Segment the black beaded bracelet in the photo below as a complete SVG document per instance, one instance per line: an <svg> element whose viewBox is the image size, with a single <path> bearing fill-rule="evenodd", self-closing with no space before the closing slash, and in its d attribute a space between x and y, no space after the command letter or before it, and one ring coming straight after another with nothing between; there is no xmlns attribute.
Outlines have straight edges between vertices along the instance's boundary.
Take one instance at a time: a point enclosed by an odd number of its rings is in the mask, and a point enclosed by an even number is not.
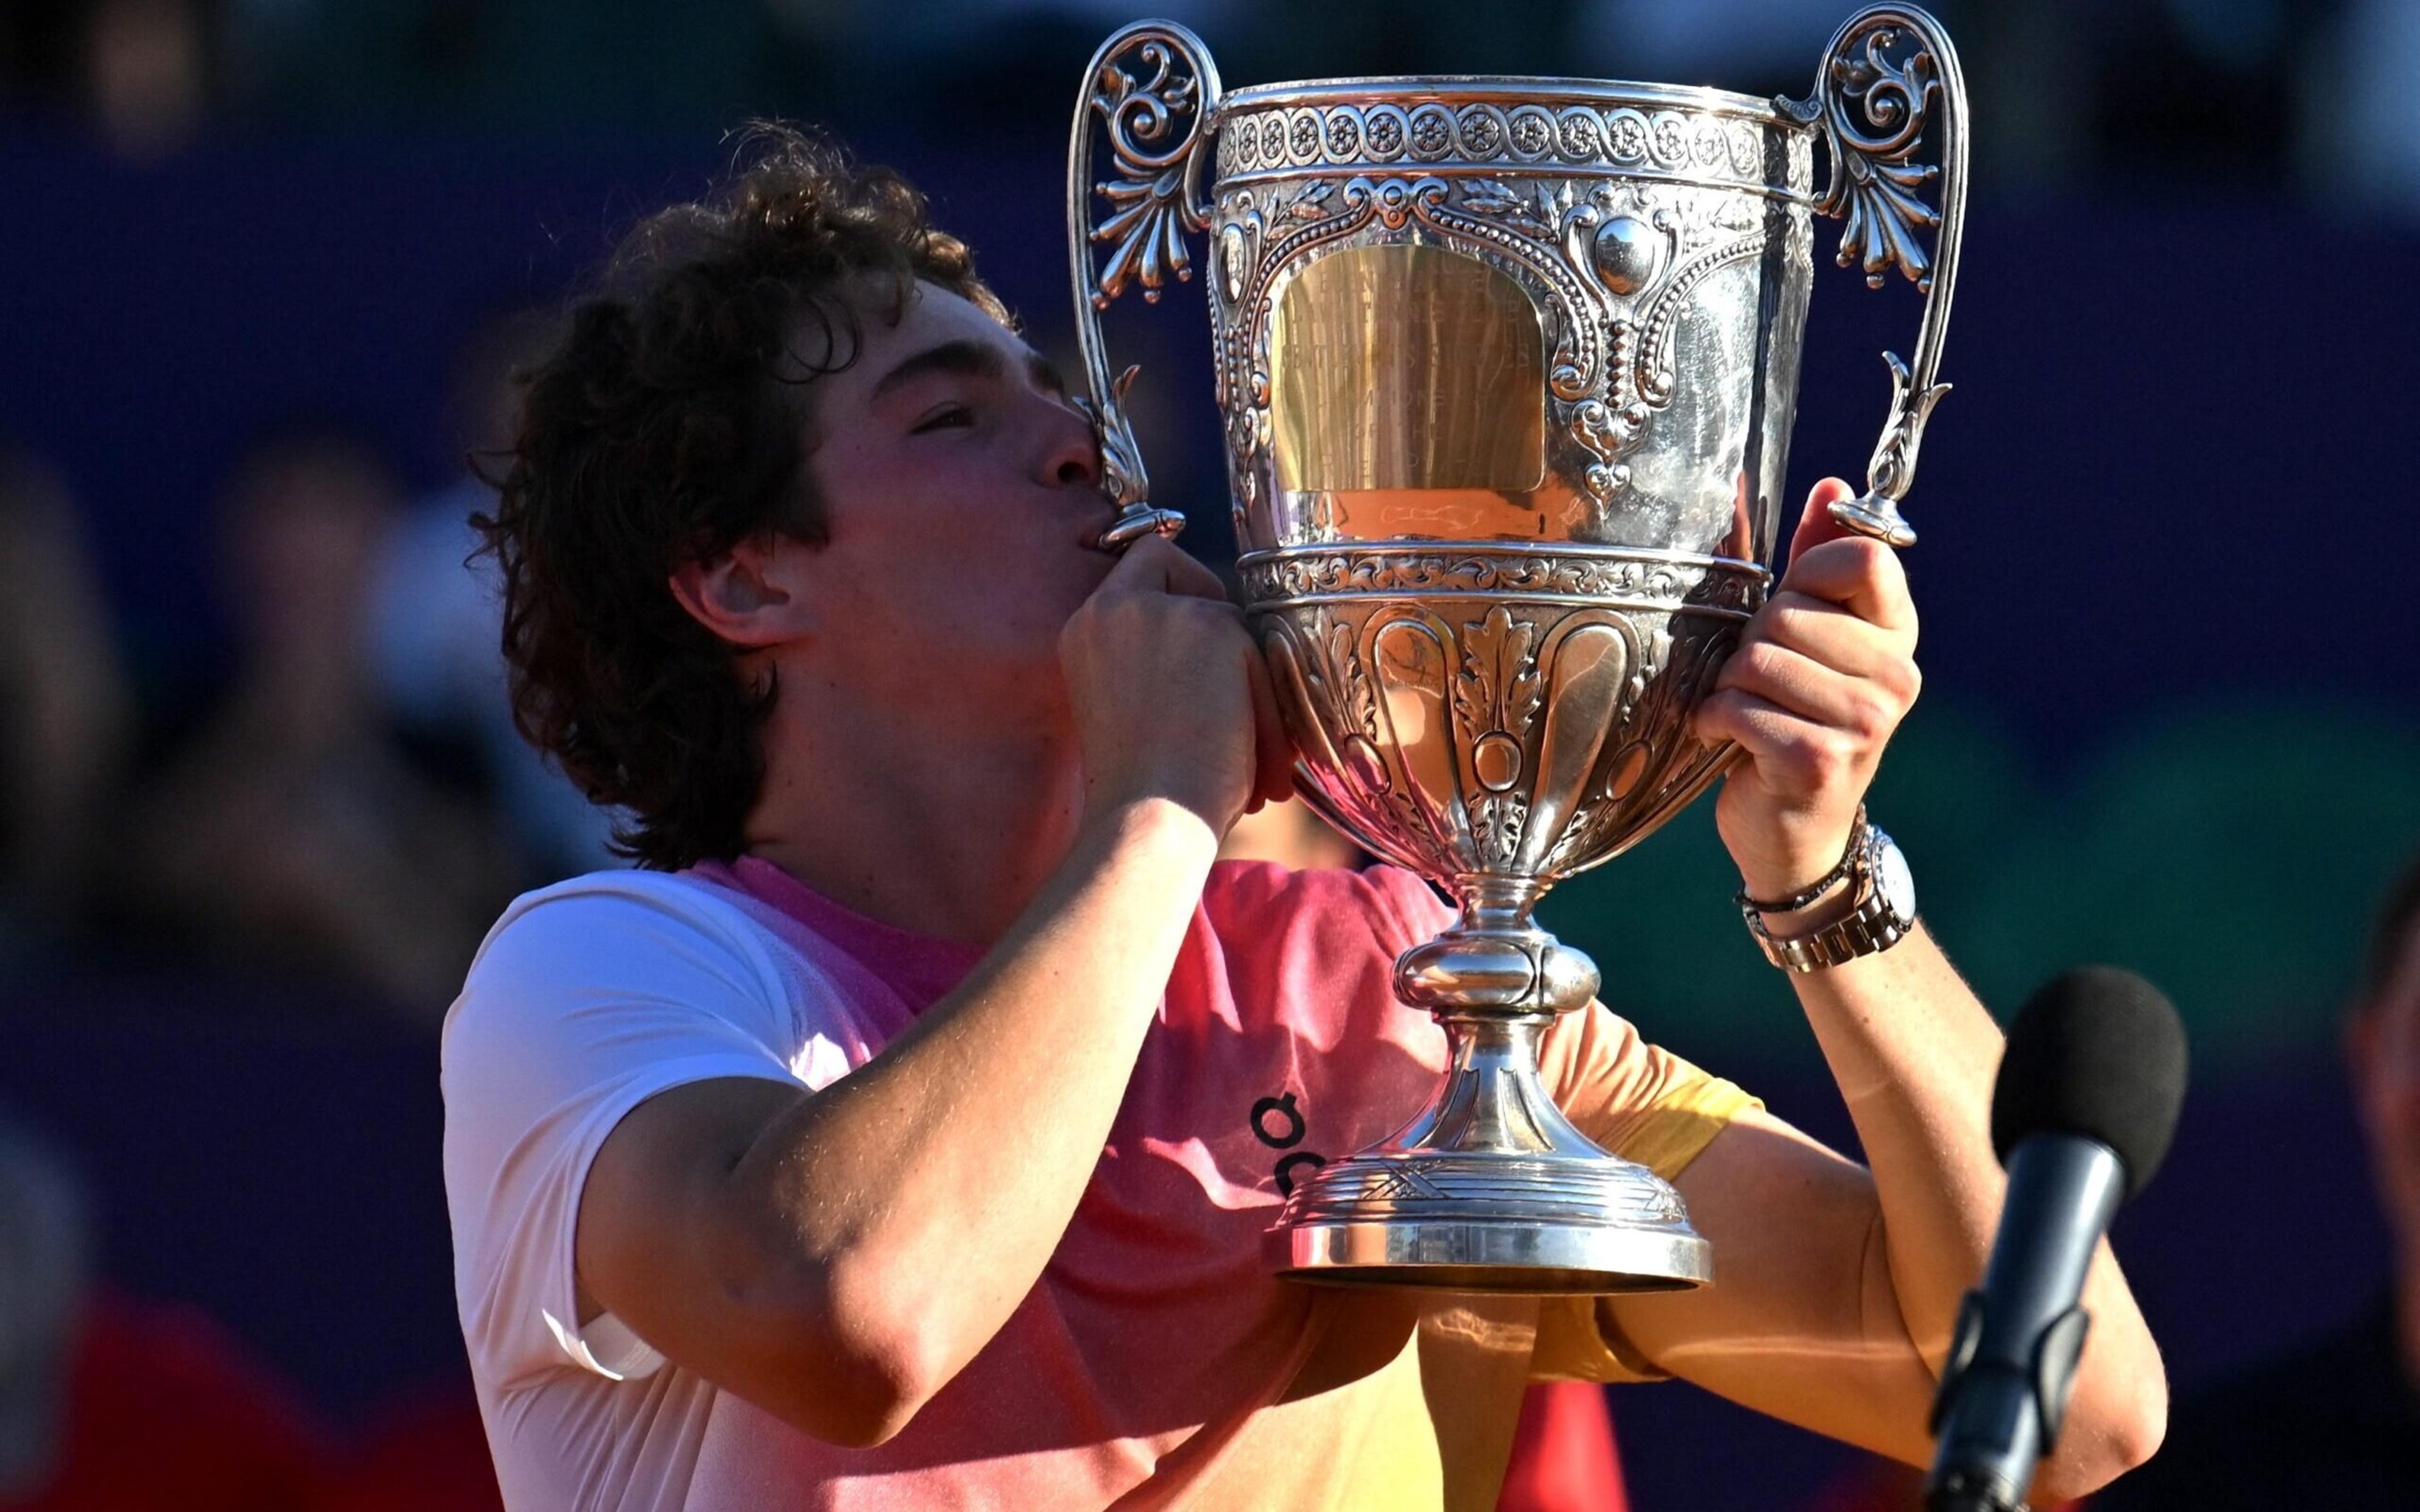
<svg viewBox="0 0 2420 1512"><path fill-rule="evenodd" d="M1862 803L1854 821L1848 843L1838 863L1819 880L1801 891L1776 903L1753 900L1744 888L1735 895L1735 903L1744 909L1768 915L1788 914L1811 905L1851 873L1865 844L1868 816Z"/></svg>

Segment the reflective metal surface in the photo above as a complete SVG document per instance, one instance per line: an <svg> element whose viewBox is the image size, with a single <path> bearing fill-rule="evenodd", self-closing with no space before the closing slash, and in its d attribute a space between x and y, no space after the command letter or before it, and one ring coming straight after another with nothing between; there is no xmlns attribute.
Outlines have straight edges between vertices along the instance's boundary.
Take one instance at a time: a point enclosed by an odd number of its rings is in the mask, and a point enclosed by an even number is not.
<svg viewBox="0 0 2420 1512"><path fill-rule="evenodd" d="M1437 247L1403 244L1347 247L1308 265L1274 306L1269 331L1273 469L1281 488L1356 496L1373 490L1388 490L1400 511L1443 489L1478 494L1470 508L1524 506L1498 495L1536 490L1544 478L1542 332L1535 309L1517 284L1474 260ZM1364 522L1356 533L1379 539L1424 532L1426 518ZM1503 520L1504 533L1518 535L1525 519ZM1338 516L1363 514L1339 499Z"/></svg>
<svg viewBox="0 0 2420 1512"><path fill-rule="evenodd" d="M1419 1119L1384 1144L1326 1166L1287 1204L1283 1219L1266 1237L1271 1267L1308 1281L1422 1286L1452 1290L1594 1293L1683 1288L1713 1278L1707 1245L1689 1227L1678 1196L1651 1171L1606 1154L1568 1123L1537 1078L1537 1041L1550 1017L1444 1011L1439 1014L1452 1047L1443 1095Z"/></svg>
<svg viewBox="0 0 2420 1512"><path fill-rule="evenodd" d="M1298 752L1303 795L1368 849L1435 880L1460 903L1457 924L1398 963L1398 992L1444 1024L1454 1059L1435 1103L1395 1137L1298 1185L1270 1238L1273 1263L1308 1279L1527 1291L1642 1289L1704 1282L1709 1261L1668 1183L1599 1150L1557 1113L1535 1074L1538 1036L1595 992L1596 968L1534 925L1534 903L1556 880L1632 847L1715 779L1733 752L1697 745L1686 721L1768 587L1809 289L1813 216L1845 215L1840 255L1878 282L1895 266L1929 291L1913 367L1889 358L1900 388L1864 495L1841 512L1855 530L1912 541L1899 511L1931 404L1964 193L1963 96L1947 41L1920 11L1876 6L1842 26L1806 103L1653 85L1465 77L1342 80L1257 87L1224 96L1198 39L1167 22L1125 27L1101 48L1079 100L1068 177L1078 320L1115 501L1136 520L1148 492L1100 342L1096 315L1125 287L1188 274L1187 230L1206 231L1215 359L1247 606ZM1946 157L1939 213L1917 148L1936 138ZM1105 217L1089 219L1094 157L1106 145ZM1831 157L1826 187L1814 183L1818 139Z"/></svg>

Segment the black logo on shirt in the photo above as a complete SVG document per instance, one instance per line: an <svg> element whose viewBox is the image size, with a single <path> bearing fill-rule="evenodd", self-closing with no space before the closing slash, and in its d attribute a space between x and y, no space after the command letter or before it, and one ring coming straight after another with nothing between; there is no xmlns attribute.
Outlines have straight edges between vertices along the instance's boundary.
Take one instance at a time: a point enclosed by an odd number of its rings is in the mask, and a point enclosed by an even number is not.
<svg viewBox="0 0 2420 1512"><path fill-rule="evenodd" d="M1290 1151L1280 1158L1274 1167L1275 1181L1281 1195L1291 1196L1298 1171L1318 1169L1326 1165L1326 1158L1316 1152L1294 1149L1307 1134L1307 1124L1296 1106L1294 1093L1263 1098L1253 1104L1249 1121L1256 1138L1270 1149Z"/></svg>

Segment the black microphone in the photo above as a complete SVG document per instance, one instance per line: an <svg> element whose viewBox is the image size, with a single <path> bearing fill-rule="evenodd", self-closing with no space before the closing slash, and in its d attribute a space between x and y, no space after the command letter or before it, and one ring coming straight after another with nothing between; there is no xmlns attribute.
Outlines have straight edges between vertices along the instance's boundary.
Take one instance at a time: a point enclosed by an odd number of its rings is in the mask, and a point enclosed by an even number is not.
<svg viewBox="0 0 2420 1512"><path fill-rule="evenodd" d="M1991 1107L1993 1148L2009 1173L2003 1211L1982 1285L1964 1300L1931 1418L1937 1452L1925 1488L1927 1512L2021 1512L2039 1460L2055 1443L2090 1318L2077 1303L2090 1260L2118 1207L2146 1185L2167 1151L2181 1105L2187 1057L2183 1027L2169 1001L2141 977L2112 967L2084 967L2055 978L2027 1000L2010 1029Z"/></svg>

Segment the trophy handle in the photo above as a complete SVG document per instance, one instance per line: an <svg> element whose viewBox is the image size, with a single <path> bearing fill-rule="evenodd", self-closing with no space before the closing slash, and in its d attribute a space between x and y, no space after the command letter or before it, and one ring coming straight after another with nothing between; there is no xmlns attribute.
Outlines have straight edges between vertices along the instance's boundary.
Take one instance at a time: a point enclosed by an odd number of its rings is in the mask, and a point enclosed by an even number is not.
<svg viewBox="0 0 2420 1512"><path fill-rule="evenodd" d="M1219 76L1205 46L1191 30L1170 21L1144 21L1126 25L1110 36L1094 55L1077 102L1069 147L1066 203L1076 325L1090 395L1075 401L1092 421L1102 456L1102 488L1120 513L1096 544L1113 551L1151 532L1172 536L1184 528L1183 515L1149 504L1147 474L1122 399L1139 369L1131 365L1111 379L1098 316L1139 278L1146 302L1156 302L1168 274L1189 279L1192 260L1186 235L1207 228L1210 209L1201 199L1201 177L1221 96ZM1096 183L1092 177L1095 120L1112 150L1113 176ZM1112 207L1098 226L1090 225L1086 204L1095 191ZM1095 270L1093 243L1113 244L1106 265Z"/></svg>
<svg viewBox="0 0 2420 1512"><path fill-rule="evenodd" d="M1898 508L1914 476L1924 423L1949 385L1934 381L1951 303L1966 195L1968 102L1957 54L1947 34L1930 15L1912 7L1886 4L1870 7L1847 20L1824 51L1812 99L1775 102L1793 117L1820 128L1830 160L1829 178L1815 207L1823 215L1844 218L1837 259L1841 266L1860 263L1869 287L1880 288L1894 266L1927 295L1912 363L1886 350L1894 392L1891 410L1870 461L1866 494L1830 505L1833 517L1853 531L1903 548L1916 538ZM1941 123L1937 165L1910 162L1937 105ZM1939 209L1925 204L1923 186L1940 179ZM1933 250L1929 255L1917 239L1918 227L1932 227Z"/></svg>

